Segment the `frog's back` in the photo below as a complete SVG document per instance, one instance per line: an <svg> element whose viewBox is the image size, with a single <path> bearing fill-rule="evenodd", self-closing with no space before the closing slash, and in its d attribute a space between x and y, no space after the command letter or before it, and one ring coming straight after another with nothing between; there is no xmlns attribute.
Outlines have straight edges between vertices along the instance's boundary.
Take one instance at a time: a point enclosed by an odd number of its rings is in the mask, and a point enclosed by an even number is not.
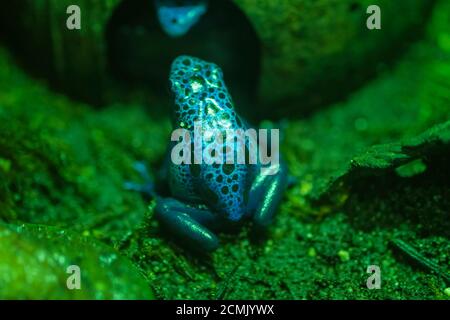
<svg viewBox="0 0 450 320"><path fill-rule="evenodd" d="M174 175L173 191L178 193L183 192L183 197L192 201L203 201L211 208L232 220L239 220L245 212L247 199L246 192L251 181L251 171L249 165L237 163L235 155L233 157L234 163L226 163L224 154L216 161L211 160L217 156L212 154L207 150L221 150L225 153L230 150L237 150L242 143L247 145L245 141L232 142L235 149L226 139L228 132L239 130L243 132L248 129L245 123L235 112L233 102L225 84L221 69L216 65L197 58L186 56L180 56L173 62L170 77L172 90L175 95L174 127L183 128L190 132L192 139L199 139L200 143L197 143L203 156L202 162L198 164L172 166ZM215 134L222 135L222 140L215 139Z"/></svg>

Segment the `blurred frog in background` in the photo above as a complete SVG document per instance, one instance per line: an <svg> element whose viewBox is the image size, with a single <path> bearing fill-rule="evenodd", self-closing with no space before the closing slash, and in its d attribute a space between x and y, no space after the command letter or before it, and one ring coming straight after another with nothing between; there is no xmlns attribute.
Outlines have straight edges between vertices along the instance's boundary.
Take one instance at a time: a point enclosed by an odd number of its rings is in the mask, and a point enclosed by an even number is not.
<svg viewBox="0 0 450 320"><path fill-rule="evenodd" d="M200 19L207 11L208 5L208 0L155 0L155 2L158 19L163 30L171 37L180 37L186 34Z"/></svg>

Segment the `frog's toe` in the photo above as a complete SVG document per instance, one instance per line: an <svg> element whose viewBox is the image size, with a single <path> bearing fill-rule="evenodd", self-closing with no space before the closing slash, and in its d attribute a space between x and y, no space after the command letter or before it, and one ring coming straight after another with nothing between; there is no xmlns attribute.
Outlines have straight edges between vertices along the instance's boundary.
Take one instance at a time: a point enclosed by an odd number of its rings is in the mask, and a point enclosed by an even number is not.
<svg viewBox="0 0 450 320"><path fill-rule="evenodd" d="M130 181L126 181L123 186L125 190L137 192L145 195L149 197L154 197L155 194L154 185L152 182L142 184Z"/></svg>
<svg viewBox="0 0 450 320"><path fill-rule="evenodd" d="M143 162L139 161L138 161L134 163L133 167L136 172L145 180L143 181L151 181L152 179L149 172L147 167Z"/></svg>
<svg viewBox="0 0 450 320"><path fill-rule="evenodd" d="M133 169L141 176L145 183L139 183L131 181L126 181L123 186L125 190L133 191L138 192L148 197L155 197L155 185L151 176L146 166L143 162L137 162L133 165Z"/></svg>
<svg viewBox="0 0 450 320"><path fill-rule="evenodd" d="M177 238L184 244L194 250L204 252L210 252L218 248L219 244L218 238L208 229L195 219L188 213L192 211L191 208L176 200L169 198L159 198L155 210L156 216L163 225Z"/></svg>

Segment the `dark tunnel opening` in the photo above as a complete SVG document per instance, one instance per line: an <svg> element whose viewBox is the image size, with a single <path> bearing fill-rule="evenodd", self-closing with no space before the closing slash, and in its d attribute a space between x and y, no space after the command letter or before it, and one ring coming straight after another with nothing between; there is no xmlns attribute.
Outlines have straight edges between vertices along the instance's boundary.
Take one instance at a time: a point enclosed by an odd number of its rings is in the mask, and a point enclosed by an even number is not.
<svg viewBox="0 0 450 320"><path fill-rule="evenodd" d="M109 71L115 79L126 87L139 88L143 90L149 90L154 95L168 97L168 75L172 61L178 56L183 54L190 55L215 63L221 67L224 73L225 81L234 100L237 109L247 116L251 115L252 104L256 102L261 58L261 45L255 30L246 16L232 1L224 0L209 1L208 10L196 25L184 36L173 38L166 34L159 24L154 1L142 0L124 0L116 9L111 17L106 31Z"/></svg>

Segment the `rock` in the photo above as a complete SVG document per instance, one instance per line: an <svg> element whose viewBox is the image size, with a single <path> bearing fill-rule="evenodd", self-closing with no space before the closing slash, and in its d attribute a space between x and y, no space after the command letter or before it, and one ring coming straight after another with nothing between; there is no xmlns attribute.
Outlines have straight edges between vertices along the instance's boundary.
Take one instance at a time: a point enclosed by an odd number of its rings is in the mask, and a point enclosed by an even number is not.
<svg viewBox="0 0 450 320"><path fill-rule="evenodd" d="M132 90L140 85L146 94L152 89L157 95L166 96L165 85L170 61L180 54L191 54L221 64L235 100L254 118L281 117L294 114L299 115L342 98L374 75L380 66L392 60L414 38L418 37L422 26L434 1L419 0L406 2L384 0L377 2L382 11L382 30L370 31L366 27L368 1L362 0L331 1L299 0L271 1L235 0L235 5L227 1L211 1L209 11L185 38L171 39L158 27L151 0L123 2L116 0L89 1L85 0L21 0L5 4L0 19L9 42L30 66L51 81L53 85L72 96L98 104L109 102L129 93L129 87L117 95L117 87L111 83L111 70L117 69L114 75L122 86L133 80ZM67 5L79 4L82 14L82 30L67 30L65 26ZM220 19L225 13L226 19Z"/></svg>
<svg viewBox="0 0 450 320"><path fill-rule="evenodd" d="M114 8L121 0L105 0L93 2L88 0L21 0L3 4L0 16L0 25L3 30L9 30L5 35L6 40L28 68L35 74L48 80L56 88L70 95L89 102L99 103L103 101L107 88L107 53L106 42L104 38L108 20ZM69 5L78 5L81 10L81 30L67 30L66 21L69 16L66 12Z"/></svg>
<svg viewBox="0 0 450 320"><path fill-rule="evenodd" d="M361 0L346 1L304 0L276 1L264 0L256 2L252 0L235 0L246 14L254 26L261 42L262 50L262 67L259 91L263 107L259 107L258 112L265 115L287 116L293 113L298 114L340 99L372 77L380 66L392 60L394 52L399 52L412 39L416 38L420 33L420 29L434 1L424 1L394 2L386 0L376 2L382 12L382 30L374 31L366 29L366 9L372 2Z"/></svg>

